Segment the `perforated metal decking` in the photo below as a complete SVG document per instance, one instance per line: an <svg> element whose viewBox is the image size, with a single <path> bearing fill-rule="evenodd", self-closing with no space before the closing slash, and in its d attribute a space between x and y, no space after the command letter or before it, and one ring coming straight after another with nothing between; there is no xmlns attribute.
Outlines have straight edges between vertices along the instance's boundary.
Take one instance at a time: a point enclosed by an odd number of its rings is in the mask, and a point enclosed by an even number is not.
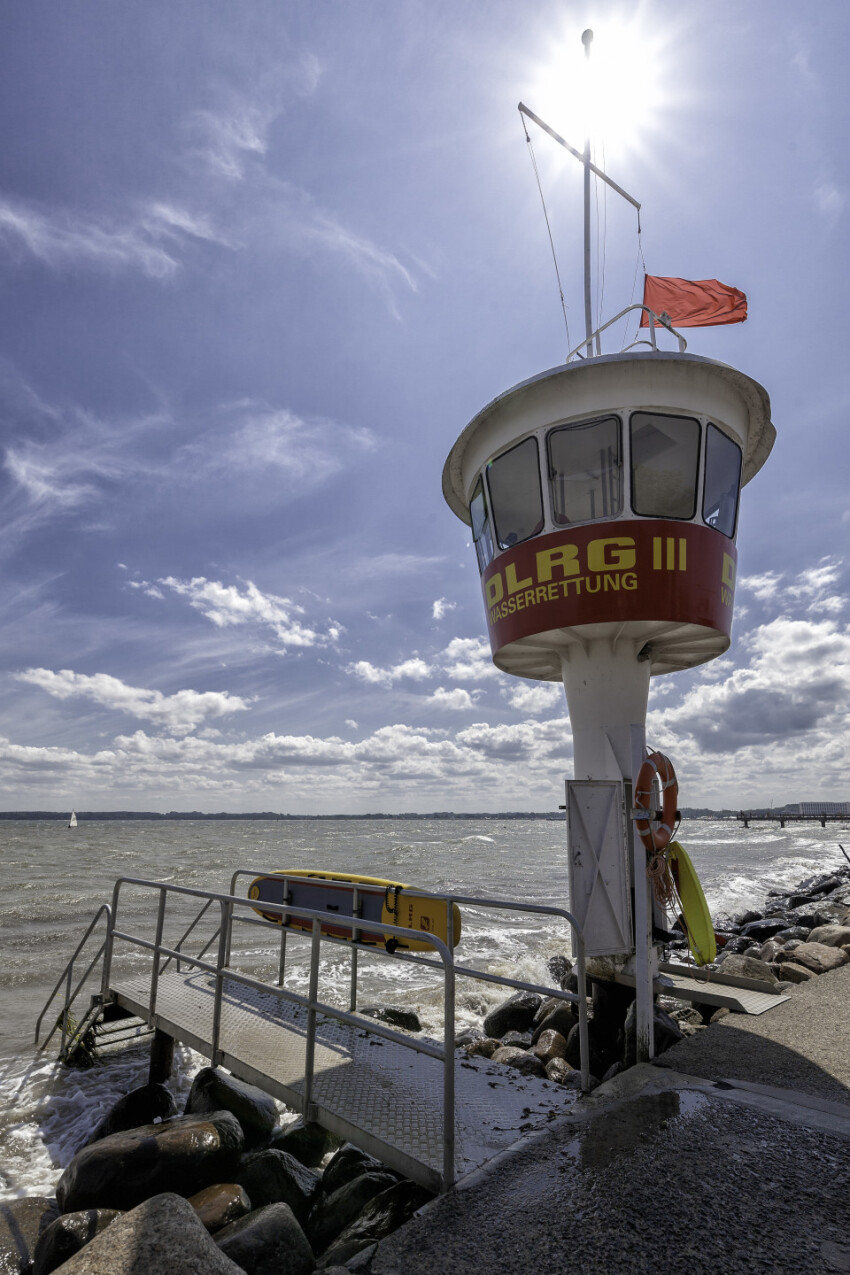
<svg viewBox="0 0 850 1275"><path fill-rule="evenodd" d="M365 1020L363 1030L320 1016L317 1022L311 1116L325 1127L379 1157L384 1163L435 1191L440 1189L443 1158L443 1070L441 1062L369 1033ZM524 1136L539 1129L573 1102L577 1092L478 1058L459 1060L455 1069L455 1177L460 1178ZM304 1107L307 1010L224 976L220 1037L221 1064L238 1077L252 1083L298 1111ZM214 979L210 974L166 971L159 976L156 1004L156 1026L209 1058L213 1031ZM144 977L116 982L111 989L118 1003L144 1018L149 1014L150 980Z"/></svg>

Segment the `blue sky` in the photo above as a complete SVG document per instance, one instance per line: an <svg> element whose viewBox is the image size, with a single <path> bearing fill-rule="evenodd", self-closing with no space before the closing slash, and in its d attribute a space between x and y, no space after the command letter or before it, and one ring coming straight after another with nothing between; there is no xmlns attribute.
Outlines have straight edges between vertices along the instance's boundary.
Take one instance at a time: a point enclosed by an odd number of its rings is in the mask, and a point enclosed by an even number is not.
<svg viewBox="0 0 850 1275"><path fill-rule="evenodd" d="M573 756L562 688L512 679L492 668L470 535L441 499L441 466L457 434L484 404L514 383L563 361L568 347L541 207L516 106L520 98L578 146L582 139L570 88L582 29L595 28L594 58L625 44L628 54L604 96L614 119L596 157L643 205L643 251L650 274L722 279L749 294L747 324L689 333L689 351L730 362L766 386L779 439L768 463L743 494L734 646L724 658L691 673L653 679L648 736L677 763L682 805L729 805L850 797L850 638L846 559L850 517L846 427L850 8L832 0L805 9L786 0L515 5L495 0L170 1L35 0L6 9L0 59L0 518L0 807L31 808L335 811L556 809ZM567 300L572 344L582 338L580 166L541 134L533 138ZM604 317L640 298L633 212L599 194L595 260L605 266Z"/></svg>

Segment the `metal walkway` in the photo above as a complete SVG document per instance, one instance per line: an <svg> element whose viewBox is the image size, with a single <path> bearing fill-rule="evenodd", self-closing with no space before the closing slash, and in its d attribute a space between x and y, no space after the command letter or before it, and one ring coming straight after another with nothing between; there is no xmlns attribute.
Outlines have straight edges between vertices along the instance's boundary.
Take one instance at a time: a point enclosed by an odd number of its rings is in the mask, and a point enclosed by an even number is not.
<svg viewBox="0 0 850 1275"><path fill-rule="evenodd" d="M334 935L327 933L328 913L263 902L263 913L276 912L310 926L307 935L262 918L246 898L234 895L236 878L268 870L241 869L234 874L229 895L131 878L116 881L111 905L103 905L55 987L54 996L64 989L66 1005L53 1030L62 1030L62 1056L66 1057L97 1023L106 1005L116 1005L228 1070L431 1190L441 1191L526 1135L543 1127L573 1101L578 1092L480 1058L468 1058L454 1047L455 980L459 976L560 998L576 1005L582 1041L582 1089L589 1085L586 996L514 980L457 963L452 946L430 935L433 957L341 940L338 928L358 929L356 885L353 917L333 915ZM399 970L404 962L429 967L442 983L444 1032L442 1041L405 1033L356 1014L358 952L367 951ZM330 945L337 961L343 948L351 962L351 1006L347 1011L319 999L319 972ZM558 917L573 927L573 916L559 908L442 894L449 907L454 904ZM259 980L240 959L239 935L247 933L249 949L263 948L266 958L280 948L278 981ZM297 991L287 978L286 943L293 933L309 948L309 992ZM100 962L100 991L79 1021L72 1020L69 1009ZM387 938L422 940L423 933L381 922ZM102 921L107 930L91 960L82 950ZM581 937L577 934L579 987L586 991ZM186 927L186 908L199 909ZM37 1040L50 1002L36 1025Z"/></svg>
<svg viewBox="0 0 850 1275"><path fill-rule="evenodd" d="M442 1062L366 1030L320 1017L316 1025L310 1117L338 1136L353 1141L396 1170L436 1191L440 1188L444 1151ZM219 1044L220 1064L243 1080L258 1086L295 1110L304 1109L308 1010L224 977ZM475 1057L458 1063L455 1080L455 1175L461 1177L519 1139L524 1133L544 1127L555 1113L563 1113L570 1091ZM211 1053L216 978L207 974L164 973L158 983L156 1026L208 1058ZM149 979L116 982L112 989L117 1003L143 1017L147 1012Z"/></svg>

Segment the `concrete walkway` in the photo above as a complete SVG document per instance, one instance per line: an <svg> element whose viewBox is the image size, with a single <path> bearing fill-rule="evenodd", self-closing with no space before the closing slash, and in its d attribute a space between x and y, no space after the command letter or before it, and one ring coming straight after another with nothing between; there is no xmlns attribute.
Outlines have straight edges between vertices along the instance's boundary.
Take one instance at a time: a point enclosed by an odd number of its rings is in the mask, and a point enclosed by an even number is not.
<svg viewBox="0 0 850 1275"><path fill-rule="evenodd" d="M786 1275L850 1272L850 1047L849 1042L850 966L796 988L792 1000L756 1018L726 1018L665 1054L660 1065L639 1066L609 1082L531 1141L489 1163L378 1246L366 1268L374 1275L477 1275L502 1270L613 1275L738 1275Z"/></svg>

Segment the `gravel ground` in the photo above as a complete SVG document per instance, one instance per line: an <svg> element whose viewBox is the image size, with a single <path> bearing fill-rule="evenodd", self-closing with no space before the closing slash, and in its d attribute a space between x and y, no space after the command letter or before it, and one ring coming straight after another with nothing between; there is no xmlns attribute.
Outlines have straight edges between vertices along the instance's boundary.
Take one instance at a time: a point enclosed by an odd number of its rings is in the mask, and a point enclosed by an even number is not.
<svg viewBox="0 0 850 1275"><path fill-rule="evenodd" d="M674 1089L637 1096L600 1112L580 1126L564 1121L474 1185L449 1194L382 1244L371 1262L371 1275L461 1275L498 1270L579 1272L583 1275L680 1275L683 1270L699 1275L850 1272L850 1144L844 1137L817 1131L703 1092Z"/></svg>

